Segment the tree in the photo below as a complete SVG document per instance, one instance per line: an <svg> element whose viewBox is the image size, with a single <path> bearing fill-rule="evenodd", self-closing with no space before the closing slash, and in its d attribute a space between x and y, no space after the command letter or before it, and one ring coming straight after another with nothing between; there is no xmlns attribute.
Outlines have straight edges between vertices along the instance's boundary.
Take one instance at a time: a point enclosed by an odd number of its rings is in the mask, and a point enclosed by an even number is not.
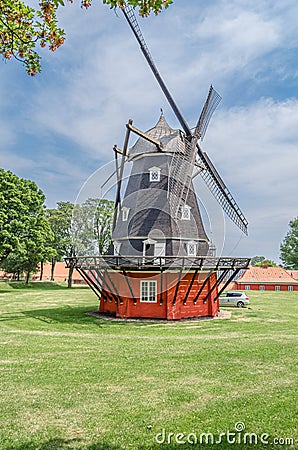
<svg viewBox="0 0 298 450"><path fill-rule="evenodd" d="M112 225L113 218L115 207L115 203L112 201L101 199L97 206L95 216L95 233L97 240L99 253L103 255L107 254L109 247L111 243Z"/></svg>
<svg viewBox="0 0 298 450"><path fill-rule="evenodd" d="M50 224L53 235L51 242L51 246L55 249L56 254L52 256L51 278L52 282L54 279L54 275L55 265L57 261L61 261L65 257L74 256L73 243L71 231L71 227L72 217L74 206L71 202L57 202L57 209L48 209L46 213L48 220ZM71 280L72 273L71 271L69 279ZM71 285L71 281L69 281L68 285Z"/></svg>
<svg viewBox="0 0 298 450"><path fill-rule="evenodd" d="M34 182L24 179L18 177L11 172L0 168L0 268L11 253L17 254L27 260L33 262L37 259L38 263L44 255L50 253L50 246L46 245L48 240L51 235L51 230L45 215L45 197L43 193Z"/></svg>
<svg viewBox="0 0 298 450"><path fill-rule="evenodd" d="M12 253L10 253L10 254L6 259L2 265L2 269L7 273L16 275L17 282L18 281L20 281L20 277L22 273L26 270L25 269L23 265L23 261L18 254Z"/></svg>
<svg viewBox="0 0 298 450"><path fill-rule="evenodd" d="M54 268L57 261L61 261L65 257L71 257L83 255L91 255L106 254L111 241L111 234L112 220L114 209L114 202L110 200L89 198L81 205L74 205L69 202L57 202L57 209L47 209L47 217L53 233L53 237L50 243L56 252L52 260L52 274L51 279L54 280ZM72 276L75 267L72 264L69 269L68 278L68 287L72 287Z"/></svg>
<svg viewBox="0 0 298 450"><path fill-rule="evenodd" d="M281 253L280 257L286 269L298 269L298 217L293 220L289 222L290 229L286 235L280 247Z"/></svg>
<svg viewBox="0 0 298 450"><path fill-rule="evenodd" d="M263 256L255 256L251 258L251 265L254 266L258 264L259 263L260 263L265 260L265 257Z"/></svg>
<svg viewBox="0 0 298 450"><path fill-rule="evenodd" d="M277 265L273 260L267 259L264 258L263 260L258 262L253 265L256 267L277 267Z"/></svg>
<svg viewBox="0 0 298 450"><path fill-rule="evenodd" d="M35 9L27 5L25 1L19 0L0 0L0 52L6 60L14 58L22 62L25 66L27 73L32 76L41 71L41 67L40 62L41 58L38 52L38 46L43 47L47 47L53 52L64 43L65 35L64 30L58 27L56 13L58 7L64 5L64 0L40 0L39 4L39 8ZM172 0L102 0L104 4L109 4L112 9L117 7L124 8L128 3L134 7L139 7L139 14L144 17L149 15L151 11L157 14L161 11L163 7L166 8L172 3ZM81 0L81 7L88 8L91 4L92 0ZM71 4L74 0L68 0Z"/></svg>
<svg viewBox="0 0 298 450"><path fill-rule="evenodd" d="M25 272L26 274L26 285L29 281L31 272L37 272L40 262L51 258L55 251L55 250L47 245L48 234L52 233L51 232L49 227L47 230L34 230L34 237L28 238L23 242L21 247L18 251L11 253L4 262L2 266L3 269L8 272L17 274L17 280L19 280L21 274Z"/></svg>
<svg viewBox="0 0 298 450"><path fill-rule="evenodd" d="M109 200L89 198L81 205L76 205L73 212L72 231L75 249L75 252L78 256L83 255L91 255L106 254L111 242L112 222L114 210L114 202Z"/></svg>

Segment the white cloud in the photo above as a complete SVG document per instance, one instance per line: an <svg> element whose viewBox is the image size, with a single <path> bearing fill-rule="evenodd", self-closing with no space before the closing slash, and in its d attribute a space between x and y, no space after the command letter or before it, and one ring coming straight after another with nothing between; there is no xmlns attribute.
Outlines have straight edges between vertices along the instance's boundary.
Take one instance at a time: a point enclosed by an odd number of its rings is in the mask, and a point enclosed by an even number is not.
<svg viewBox="0 0 298 450"><path fill-rule="evenodd" d="M219 10L217 17L212 17L208 16L204 18L203 22L198 25L194 33L196 37L207 44L211 39L214 52L218 53L216 58L213 61L217 66L225 71L243 68L251 61L265 54L272 49L278 44L280 32L278 24L271 20L264 19L260 14L247 10L235 10L231 5L226 5L224 9ZM216 26L212 26L215 20Z"/></svg>
<svg viewBox="0 0 298 450"><path fill-rule="evenodd" d="M16 172L20 172L24 171L31 170L35 165L34 161L28 158L22 157L19 155L15 153L0 149L0 166L6 170L14 171Z"/></svg>
<svg viewBox="0 0 298 450"><path fill-rule="evenodd" d="M273 189L279 189L285 195L289 190L289 186L295 179L298 160L298 151L297 147L298 139L297 119L298 115L298 100L294 99L281 102L275 102L271 99L262 99L256 103L240 108L232 108L228 110L220 110L209 129L204 146L211 147L213 157L228 175L229 169L233 170L232 179L238 185L244 180L246 189L253 193L258 193L262 187L262 195L270 195Z"/></svg>
<svg viewBox="0 0 298 450"><path fill-rule="evenodd" d="M120 11L117 18L107 7L95 3L89 11L81 11L74 5L61 10L61 21L68 34L68 39L64 47L58 50L55 61L51 57L51 66L54 70L53 74L58 82L52 83L46 88L38 89L33 99L31 112L34 118L34 130L39 127L71 140L92 158L107 160L116 139L119 146L123 138L123 126L130 117L134 118L140 127L146 128L152 126L158 115L159 107L163 107L168 112L169 108ZM232 72L238 71L239 79L251 79L260 69L260 58L281 44L280 19L276 16L268 15L268 8L264 2L258 9L253 1L235 2L219 1L197 9L197 1L190 1L188 6L175 4L163 15L141 22L145 37L168 85L182 110L194 109L198 115L210 82L214 81L224 91Z"/></svg>
<svg viewBox="0 0 298 450"><path fill-rule="evenodd" d="M296 97L298 68L295 55L298 47L297 22L298 9L296 0L285 0L278 2L271 0L217 0L213 2L176 0L169 10L159 16L144 20L141 24L146 41L166 83L191 126L196 122L211 81L225 98L221 106L212 120L203 145L250 221L250 236L248 240L242 239L239 252L254 255L261 246L265 255L277 259L279 240L284 234L288 221L297 214L296 179L298 132L297 126L298 104ZM52 204L73 192L75 196L84 179L102 163L113 158L112 146L116 143L122 147L126 121L133 117L136 126L142 129L149 129L159 117L159 107L163 108L170 124L175 127L177 123L121 13L118 19L109 8L94 0L92 8L88 12L80 10L78 1L61 9L60 19L67 32L67 40L63 47L53 54L45 50L43 72L34 80L27 78L22 67L9 62L0 76L1 80L1 165L37 181L46 192ZM13 121L9 116L14 109Z"/></svg>
<svg viewBox="0 0 298 450"><path fill-rule="evenodd" d="M218 112L208 132L204 147L211 158L248 219L249 225L250 238L241 242L240 250L245 251L248 255L255 254L258 244L261 252L276 260L279 254L279 245L283 237L289 220L297 215L297 206L298 131L297 127L298 107L298 100L294 99L281 102L275 102L271 99L262 99L256 103L240 108L233 108Z"/></svg>
<svg viewBox="0 0 298 450"><path fill-rule="evenodd" d="M15 136L13 132L13 130L9 123L5 120L4 120L0 122L0 134L1 138L0 145L0 152L2 153L2 149L5 150L11 145L14 144L15 140ZM0 156L3 157L2 155Z"/></svg>

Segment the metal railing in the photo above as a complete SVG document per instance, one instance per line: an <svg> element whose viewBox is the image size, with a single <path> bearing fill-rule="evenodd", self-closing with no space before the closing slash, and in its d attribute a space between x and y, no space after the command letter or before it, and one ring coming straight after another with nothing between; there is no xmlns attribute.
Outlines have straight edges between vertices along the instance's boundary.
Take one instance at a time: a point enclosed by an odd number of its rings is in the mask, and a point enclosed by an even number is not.
<svg viewBox="0 0 298 450"><path fill-rule="evenodd" d="M227 257L215 257L205 256L201 257L179 256L122 256L106 255L104 256L84 256L65 258L67 268L73 266L80 269L86 269L91 270L96 268L108 270L110 268L114 270L122 270L123 268L126 270L170 270L189 269L208 270L212 269L216 271L226 269L247 269L251 258Z"/></svg>

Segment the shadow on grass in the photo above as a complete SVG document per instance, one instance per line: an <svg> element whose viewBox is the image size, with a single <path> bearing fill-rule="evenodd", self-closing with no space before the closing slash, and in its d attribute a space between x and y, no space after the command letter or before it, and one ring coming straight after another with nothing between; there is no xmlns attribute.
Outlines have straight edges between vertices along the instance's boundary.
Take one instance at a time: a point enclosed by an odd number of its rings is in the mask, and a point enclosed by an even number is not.
<svg viewBox="0 0 298 450"><path fill-rule="evenodd" d="M79 307L65 306L60 308L54 308L33 310L23 311L21 312L23 316L28 317L47 323L52 324L56 323L65 324L77 324L81 325L85 324L92 324L97 326L106 328L114 326L124 326L128 325L128 322L122 321L105 320L89 314L90 310L85 307ZM130 325L135 324L140 324L136 322L129 322ZM12 320L14 320L18 317L12 317ZM3 318L3 320L9 320L9 318Z"/></svg>
<svg viewBox="0 0 298 450"><path fill-rule="evenodd" d="M23 281L10 281L12 282L7 282L7 284L10 288L17 289L34 289L47 291L48 290L64 290L68 289L67 284L62 282L60 283L48 281L36 281L30 282L27 284ZM87 289L90 287L86 285L83 286L79 286L80 289ZM4 292L1 289L0 292ZM74 289L77 287L73 287Z"/></svg>
<svg viewBox="0 0 298 450"><path fill-rule="evenodd" d="M72 449L76 449L78 448L77 444L82 440L80 438L70 439L53 438L43 443L29 442L24 443L17 446L13 447L14 450L36 450L38 447L38 450L53 450Z"/></svg>
<svg viewBox="0 0 298 450"><path fill-rule="evenodd" d="M143 320L142 319L133 321L107 319L91 314L90 313L90 308L67 305L59 308L37 309L22 311L20 312L23 316L32 318L43 322L50 323L73 324L94 324L101 328L108 328L118 326L125 326L134 327L132 326L143 327L150 326L154 323L167 324L164 320L159 321ZM18 316L11 319L15 320L22 317ZM4 318L0 320L9 320L9 317Z"/></svg>
<svg viewBox="0 0 298 450"><path fill-rule="evenodd" d="M60 323L79 324L94 323L99 322L91 316L85 315L89 311L86 307L81 307L73 306L75 307L69 306L58 307L60 308L37 309L35 310L22 311L22 314L27 317L30 317L43 322L52 323Z"/></svg>
<svg viewBox="0 0 298 450"><path fill-rule="evenodd" d="M89 445L80 444L82 440L80 438L68 439L54 438L42 443L30 442L24 443L18 446L14 446L12 450L63 450L67 449L72 450L107 450L118 450L123 449L123 447L115 446L105 442L101 442Z"/></svg>
<svg viewBox="0 0 298 450"><path fill-rule="evenodd" d="M122 450L128 447L119 446L107 443L108 442L100 442L89 445L85 445L82 443L80 438L68 439L55 438L39 444L30 442L12 448L15 450L36 450L38 447L38 450L62 450L66 449L73 450ZM156 450L165 448L170 450L193 449L194 445L186 443L185 444L167 443L162 443L160 444L154 443L150 444L139 445L136 447L131 447L140 450ZM231 450L231 444L224 442L220 444L195 444L195 449L202 450L210 450L214 449L223 450ZM237 444L237 448L245 450L255 449L255 445L245 444L247 445ZM264 449L268 447L260 445L258 449Z"/></svg>

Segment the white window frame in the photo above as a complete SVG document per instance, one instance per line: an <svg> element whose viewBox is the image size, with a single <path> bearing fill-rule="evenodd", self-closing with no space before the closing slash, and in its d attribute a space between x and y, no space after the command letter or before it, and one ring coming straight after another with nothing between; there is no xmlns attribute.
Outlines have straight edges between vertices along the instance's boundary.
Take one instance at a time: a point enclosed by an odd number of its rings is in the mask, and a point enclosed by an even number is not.
<svg viewBox="0 0 298 450"><path fill-rule="evenodd" d="M259 290L261 291L265 291L265 285L260 285Z"/></svg>
<svg viewBox="0 0 298 450"><path fill-rule="evenodd" d="M280 291L281 289L282 288L278 285L275 286L275 291Z"/></svg>
<svg viewBox="0 0 298 450"><path fill-rule="evenodd" d="M197 256L197 243L194 241L191 241L187 242L187 256ZM193 251L189 251L192 250L193 247Z"/></svg>
<svg viewBox="0 0 298 450"><path fill-rule="evenodd" d="M140 302L145 303L157 303L157 281L155 280L140 280Z"/></svg>
<svg viewBox="0 0 298 450"><path fill-rule="evenodd" d="M212 256L215 257L216 255L216 248L215 243L214 245L211 241L209 247L208 252L208 256Z"/></svg>
<svg viewBox="0 0 298 450"><path fill-rule="evenodd" d="M288 286L288 291L293 291L293 289L294 291L293 286Z"/></svg>
<svg viewBox="0 0 298 450"><path fill-rule="evenodd" d="M155 245L157 241L149 238L143 241L143 255L145 258L146 254L146 245Z"/></svg>
<svg viewBox="0 0 298 450"><path fill-rule="evenodd" d="M250 285L245 285L245 290L250 290Z"/></svg>
<svg viewBox="0 0 298 450"><path fill-rule="evenodd" d="M154 264L165 264L165 259L163 258L159 258L166 255L166 243L164 242L156 242L154 245L154 256L158 257L154 260Z"/></svg>
<svg viewBox="0 0 298 450"><path fill-rule="evenodd" d="M152 182L159 182L160 180L161 169L158 167L154 167L156 166L149 168L149 181Z"/></svg>
<svg viewBox="0 0 298 450"><path fill-rule="evenodd" d="M122 209L122 221L124 222L128 220L128 216L129 214L130 208L124 207Z"/></svg>
<svg viewBox="0 0 298 450"><path fill-rule="evenodd" d="M191 208L190 206L186 205L182 206L181 207L181 220L190 220L191 216L190 212Z"/></svg>
<svg viewBox="0 0 298 450"><path fill-rule="evenodd" d="M113 241L114 251L114 256L118 256L120 255L120 251L121 243L118 241Z"/></svg>

